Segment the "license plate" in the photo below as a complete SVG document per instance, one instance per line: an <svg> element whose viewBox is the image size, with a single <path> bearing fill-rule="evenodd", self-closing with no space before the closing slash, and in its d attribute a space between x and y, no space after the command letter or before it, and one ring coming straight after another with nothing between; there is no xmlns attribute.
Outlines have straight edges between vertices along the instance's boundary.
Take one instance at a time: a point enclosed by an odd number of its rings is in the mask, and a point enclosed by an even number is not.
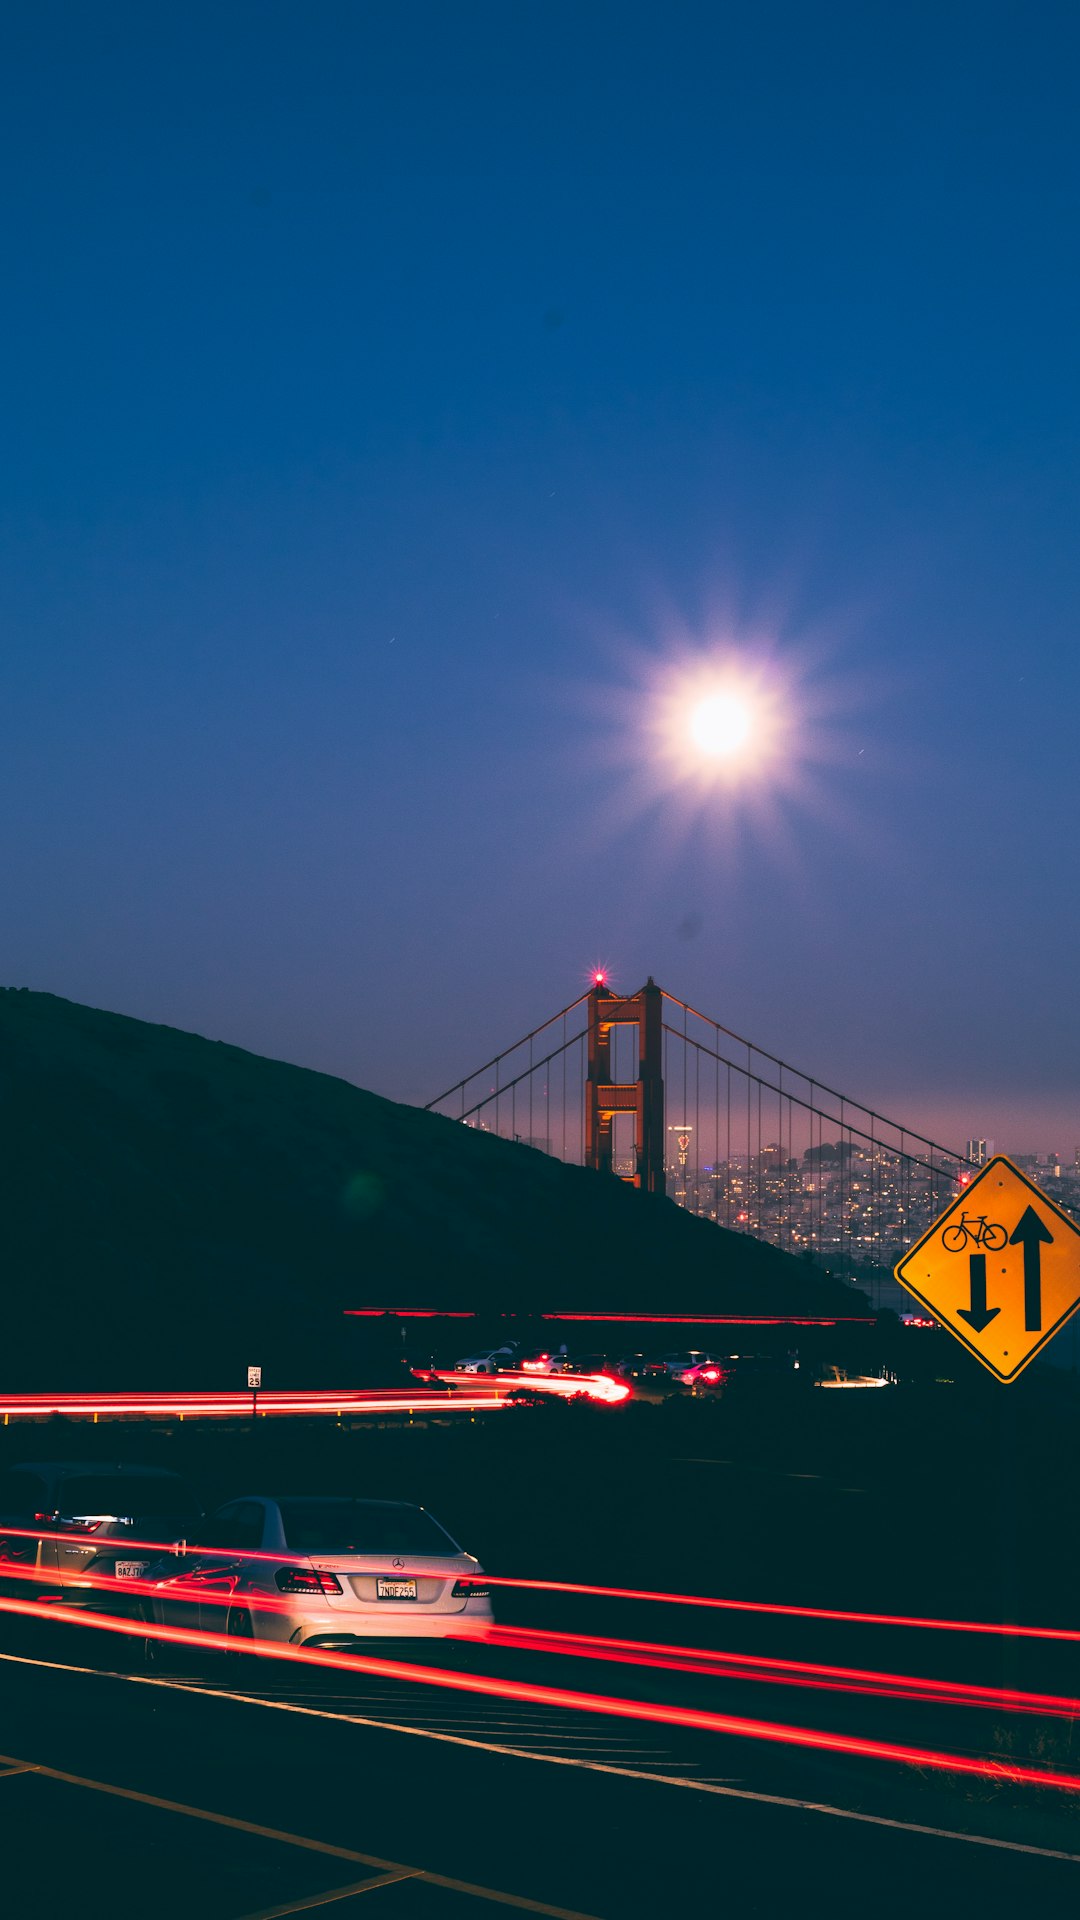
<svg viewBox="0 0 1080 1920"><path fill-rule="evenodd" d="M114 1576L119 1579L128 1578L140 1578L145 1572L147 1563L132 1561L118 1561L114 1563Z"/></svg>
<svg viewBox="0 0 1080 1920"><path fill-rule="evenodd" d="M416 1600L417 1595L416 1579L398 1579L377 1578L376 1585L378 1599L401 1600Z"/></svg>

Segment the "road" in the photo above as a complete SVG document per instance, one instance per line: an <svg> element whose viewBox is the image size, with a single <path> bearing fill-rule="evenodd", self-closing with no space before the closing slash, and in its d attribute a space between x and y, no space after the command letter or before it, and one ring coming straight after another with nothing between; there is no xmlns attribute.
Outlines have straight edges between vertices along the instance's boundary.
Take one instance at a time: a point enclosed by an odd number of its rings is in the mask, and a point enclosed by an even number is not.
<svg viewBox="0 0 1080 1920"><path fill-rule="evenodd" d="M328 1905L345 1920L369 1897L390 1920L508 1910L606 1917L731 1909L765 1916L827 1904L832 1913L942 1914L975 1905L994 1913L1020 1905L1065 1912L1080 1896L1080 1842L1069 1844L1069 1812L993 1807L985 1794L941 1799L933 1786L885 1766L868 1772L715 1735L706 1740L626 1721L432 1693L432 1689L330 1674L295 1677L242 1657L144 1672L88 1631L40 1626L0 1656L0 1823L9 1898L23 1870L27 1902L71 1905L90 1920L138 1908L163 1920L260 1920Z"/></svg>
<svg viewBox="0 0 1080 1920"><path fill-rule="evenodd" d="M0 1635L0 1815L8 1906L68 1906L113 1920L136 1904L154 1920L244 1920L296 1911L360 1882L329 1911L490 1912L495 1905L602 1917L704 1911L882 1913L1070 1911L1080 1890L1080 1797L614 1716L522 1699L486 1698L371 1674L300 1671L242 1657L167 1656L147 1671L115 1636L54 1621L7 1622ZM124 1457L185 1472L207 1510L248 1487L363 1488L429 1505L491 1572L882 1612L1070 1627L1078 1578L1074 1415L1045 1394L1005 1430L996 1407L947 1389L917 1397L808 1394L781 1419L771 1401L514 1414L412 1427L387 1422L355 1433L282 1420L212 1433L192 1420L172 1433L124 1432ZM1080 1696L1077 1646L738 1612L707 1614L631 1601L502 1591L500 1621L840 1665ZM717 1678L500 1649L498 1671L527 1682L682 1704L1080 1774L1080 1755L1067 1714L1054 1719ZM0 1429L3 1464L43 1457L113 1459L116 1428ZM438 1648L439 1664L479 1656Z"/></svg>

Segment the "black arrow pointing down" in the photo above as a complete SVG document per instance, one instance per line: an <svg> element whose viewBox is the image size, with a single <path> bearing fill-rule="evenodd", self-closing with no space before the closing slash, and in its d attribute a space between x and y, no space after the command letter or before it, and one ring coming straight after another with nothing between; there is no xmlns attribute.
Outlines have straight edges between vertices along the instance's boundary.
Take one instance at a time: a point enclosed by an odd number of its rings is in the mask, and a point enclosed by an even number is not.
<svg viewBox="0 0 1080 1920"><path fill-rule="evenodd" d="M966 1320L975 1332L982 1332L999 1313L1000 1308L987 1308L986 1255L979 1253L969 1254L970 1292L970 1308L957 1308L958 1316Z"/></svg>

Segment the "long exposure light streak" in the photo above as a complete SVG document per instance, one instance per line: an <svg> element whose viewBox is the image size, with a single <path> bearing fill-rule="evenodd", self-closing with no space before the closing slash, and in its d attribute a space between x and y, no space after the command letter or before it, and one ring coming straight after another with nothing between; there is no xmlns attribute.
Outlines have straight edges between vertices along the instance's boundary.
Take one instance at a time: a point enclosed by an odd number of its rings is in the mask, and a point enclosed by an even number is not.
<svg viewBox="0 0 1080 1920"><path fill-rule="evenodd" d="M872 1696L1029 1713L1072 1719L1080 1715L1080 1698L985 1687L967 1683L728 1652L495 1624L485 1629L485 1642L518 1650L546 1652L678 1672Z"/></svg>
<svg viewBox="0 0 1080 1920"><path fill-rule="evenodd" d="M474 1373L424 1371L424 1379L438 1379L457 1391L426 1393L421 1385L364 1392L351 1389L296 1392L258 1391L257 1415L352 1415L433 1412L485 1412L502 1408L515 1389L524 1386L565 1397L579 1394L611 1404L629 1397L628 1385L601 1375L554 1376L509 1372L483 1377L482 1387ZM252 1417L255 1409L252 1391L212 1393L76 1393L7 1395L0 1398L0 1415L6 1420L19 1417L43 1418L58 1414L70 1417Z"/></svg>
<svg viewBox="0 0 1080 1920"><path fill-rule="evenodd" d="M554 1311L542 1313L539 1318L544 1321L586 1322L600 1324L621 1324L749 1327L754 1326L770 1326L833 1327L841 1325L876 1326L876 1316L833 1316L827 1317L803 1315L672 1314L613 1312Z"/></svg>
<svg viewBox="0 0 1080 1920"><path fill-rule="evenodd" d="M7 1395L0 1398L0 1414L5 1419L20 1417L44 1418L50 1415L116 1417L138 1415L156 1417L253 1417L253 1393L241 1392L212 1393L76 1393ZM467 1412L496 1410L504 1405L509 1388L486 1380L482 1388L476 1387L476 1375L461 1376L471 1393L425 1393L421 1387L362 1392L352 1389L293 1392L259 1390L257 1405L258 1415L346 1415L452 1411Z"/></svg>
<svg viewBox="0 0 1080 1920"><path fill-rule="evenodd" d="M570 1322L574 1323L744 1327L767 1326L835 1327L841 1325L877 1325L876 1316L836 1316L688 1313L604 1312L575 1310L542 1312L535 1317L544 1322ZM345 1317L382 1318L462 1319L495 1318L473 1311L432 1308L358 1307L343 1310ZM499 1314L500 1319L529 1319L529 1315Z"/></svg>
<svg viewBox="0 0 1080 1920"><path fill-rule="evenodd" d="M1005 1759L947 1752L706 1711L461 1673L370 1656L308 1650L275 1641L244 1641L243 1652L261 1658L353 1674L361 1673L485 1697L590 1713L896 1763L1046 1789L1080 1792L1080 1775L1027 1766ZM155 1626L57 1605L49 1610L48 1619L139 1639L237 1654L237 1641L229 1635L200 1630ZM40 1616L40 1610L33 1604L0 1597L0 1613Z"/></svg>
<svg viewBox="0 0 1080 1920"><path fill-rule="evenodd" d="M1080 1629L1057 1628L876 1613L645 1590L562 1581L488 1575L483 1575L483 1584L487 1586L590 1596L776 1616L878 1626L890 1626L965 1633L1010 1636L1051 1641L1080 1642Z"/></svg>
<svg viewBox="0 0 1080 1920"><path fill-rule="evenodd" d="M343 1310L346 1317L359 1317L376 1318L473 1319L479 1317L474 1310L459 1310L438 1308L364 1307Z"/></svg>
<svg viewBox="0 0 1080 1920"><path fill-rule="evenodd" d="M28 1528L0 1523L0 1571L8 1570L20 1578L37 1577L28 1563L4 1556L4 1548L11 1540L45 1541L61 1543L69 1547L83 1545L90 1551L97 1550L123 1557L134 1551L153 1554L154 1558L171 1557L212 1560L216 1563L241 1564L251 1562L301 1566L339 1561L343 1556L330 1553L315 1554L245 1548L205 1547L185 1540L151 1541L134 1538L126 1532L120 1535L102 1535L90 1526L82 1529L77 1526L52 1531L46 1526ZM472 1570L454 1571L454 1578L483 1585L487 1577L475 1571L475 1560ZM406 1576L432 1577L431 1566L419 1565L405 1567ZM387 1556L372 1554L370 1558L381 1572ZM122 1590L130 1590L135 1582L125 1579L119 1582ZM59 1577L54 1569L50 1577L55 1585ZM114 1577L101 1575L102 1580L110 1580Z"/></svg>
<svg viewBox="0 0 1080 1920"><path fill-rule="evenodd" d="M500 1370L497 1376L500 1388L510 1392L524 1388L567 1398L582 1396L611 1404L626 1400L630 1395L631 1389L628 1383L602 1374L550 1374ZM424 1376L437 1379L449 1386L463 1389L478 1377L474 1374L447 1370L433 1369Z"/></svg>
<svg viewBox="0 0 1080 1920"><path fill-rule="evenodd" d="M875 1613L659 1591L490 1574L461 1575L481 1586L631 1600L640 1602L872 1626L884 1626L1031 1639L1067 1643L1080 1643L1080 1629ZM189 1556L201 1555L287 1563L293 1560L306 1562L311 1556L272 1553L247 1549L208 1548L195 1544L140 1541L126 1536L101 1536L100 1545L110 1551L147 1550L157 1555L182 1549ZM95 1537L69 1529L62 1531L0 1525L0 1539L56 1540L70 1545L74 1539ZM27 1577L26 1565L13 1560L7 1564L21 1577Z"/></svg>
<svg viewBox="0 0 1080 1920"><path fill-rule="evenodd" d="M33 1584L62 1591L39 1593L35 1604L49 1606L49 1618L57 1618L57 1603L64 1604L65 1596L83 1591L108 1592L122 1598L146 1597L167 1605L185 1603L295 1616L295 1603L262 1589L242 1591L233 1565L208 1570L209 1578L182 1572L159 1579L149 1579L144 1576L119 1576L98 1572L67 1573L61 1578L56 1569L37 1567L6 1558L0 1552L0 1574L8 1573L21 1584ZM310 1566L310 1556L245 1550L244 1561L272 1562L276 1566ZM491 1621L478 1617L471 1626L467 1616L454 1614L455 1639L486 1638ZM432 1568L405 1568L405 1576L433 1579ZM139 1543L126 1540L113 1542L113 1548L125 1552L139 1548ZM445 1585L461 1576L447 1572L440 1576ZM384 1570L385 1559L369 1570L373 1575ZM158 1558L171 1554L170 1548L157 1547ZM72 1535L46 1536L71 1541ZM216 1558L227 1559L226 1554L218 1553Z"/></svg>
<svg viewBox="0 0 1080 1920"><path fill-rule="evenodd" d="M455 1616L450 1637L521 1650L721 1678L881 1697L1071 1718L1080 1717L1080 1698L989 1687L960 1682L733 1652L481 1622ZM226 1584L232 1570L225 1566L216 1576L223 1583L217 1587L180 1573L163 1580L85 1572L64 1582L66 1589L83 1589L152 1598L169 1605L179 1602L291 1614L291 1603L261 1590L254 1594ZM57 1586L56 1570L32 1567L0 1557L0 1567L44 1586ZM300 1564L303 1557L245 1551L243 1558Z"/></svg>

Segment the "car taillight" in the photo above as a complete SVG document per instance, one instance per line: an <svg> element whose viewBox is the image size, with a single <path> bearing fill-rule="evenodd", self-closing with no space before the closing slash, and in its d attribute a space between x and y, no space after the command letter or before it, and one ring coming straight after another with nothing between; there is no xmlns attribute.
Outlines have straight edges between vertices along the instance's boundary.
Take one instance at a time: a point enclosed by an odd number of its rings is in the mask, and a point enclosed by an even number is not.
<svg viewBox="0 0 1080 1920"><path fill-rule="evenodd" d="M341 1594L343 1590L339 1581L333 1573L315 1569L291 1567L279 1569L275 1575L275 1584L281 1593L313 1595L326 1594Z"/></svg>
<svg viewBox="0 0 1080 1920"><path fill-rule="evenodd" d="M719 1369L713 1368L702 1369L701 1378L706 1381L715 1382L720 1379L720 1373Z"/></svg>
<svg viewBox="0 0 1080 1920"><path fill-rule="evenodd" d="M58 1517L35 1514L35 1522L47 1524L56 1531L83 1534L95 1533L105 1523L101 1520L94 1520Z"/></svg>
<svg viewBox="0 0 1080 1920"><path fill-rule="evenodd" d="M491 1589L481 1583L467 1579L460 1579L455 1582L452 1592L452 1597L460 1599L491 1599Z"/></svg>

